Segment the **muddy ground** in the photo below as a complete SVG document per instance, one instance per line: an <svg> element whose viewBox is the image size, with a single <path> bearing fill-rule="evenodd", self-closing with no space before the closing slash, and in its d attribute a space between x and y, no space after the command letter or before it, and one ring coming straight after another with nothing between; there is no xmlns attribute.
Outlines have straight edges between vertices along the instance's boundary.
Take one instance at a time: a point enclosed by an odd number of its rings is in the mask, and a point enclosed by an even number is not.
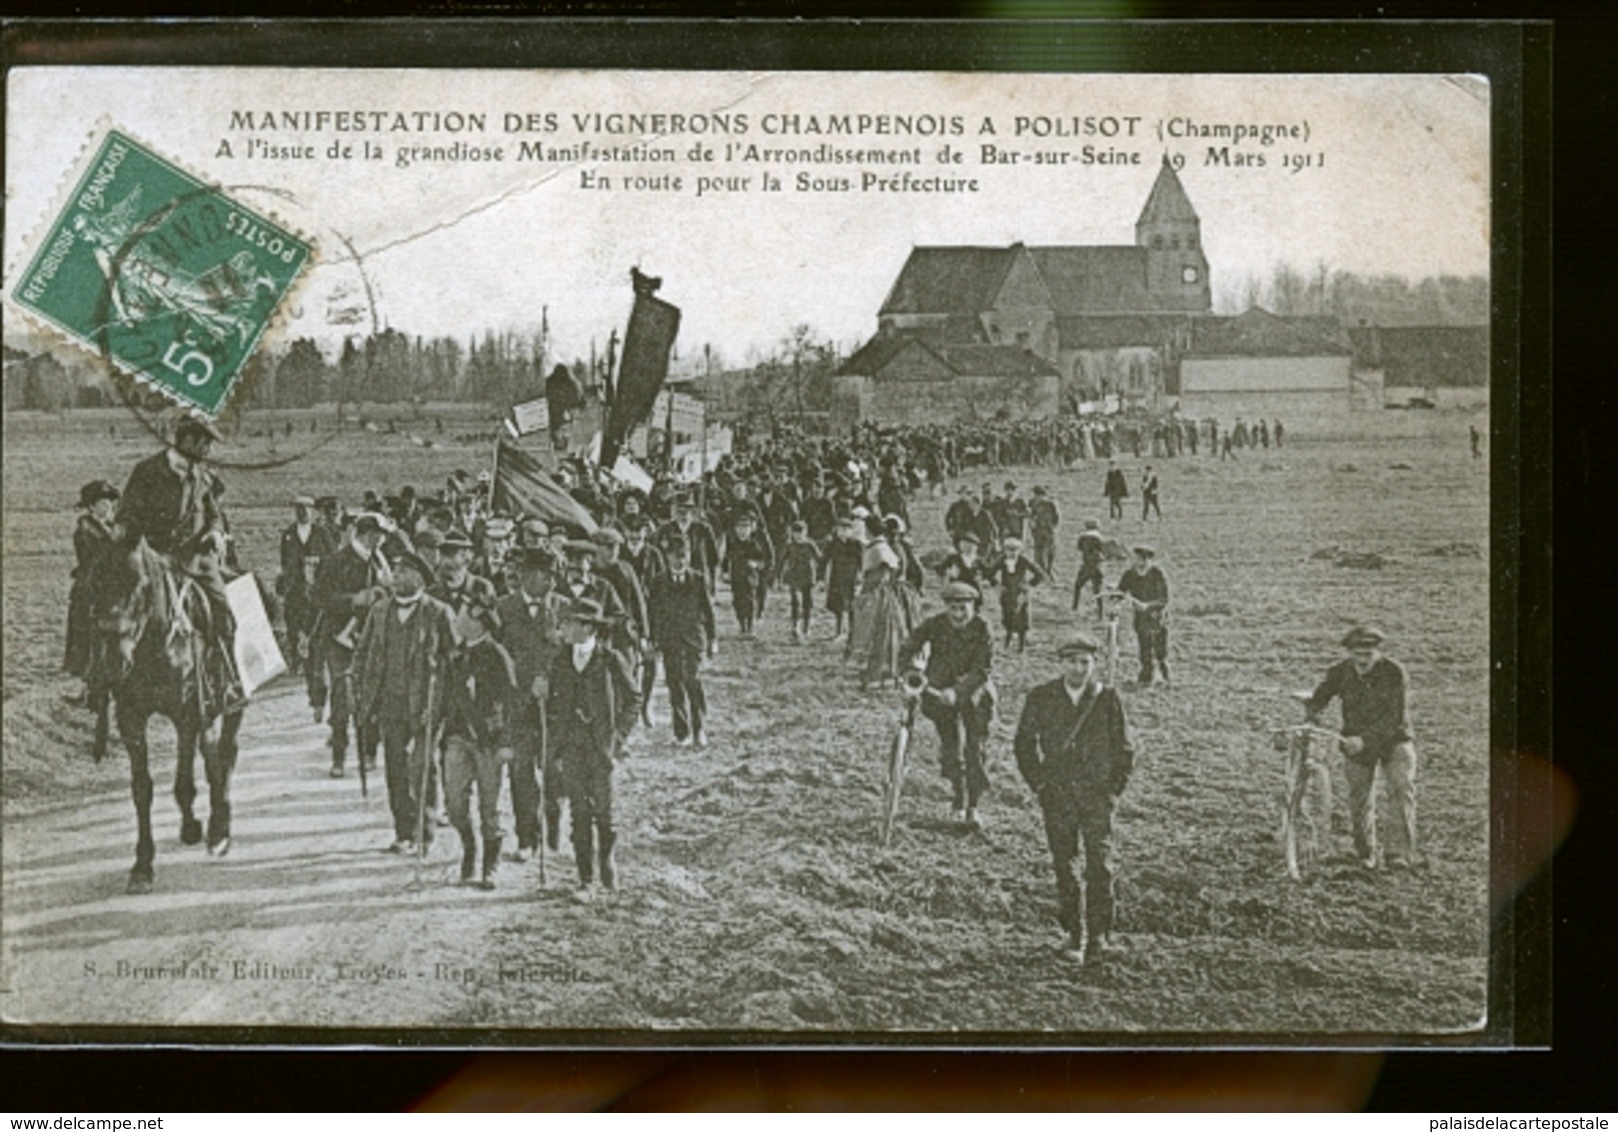
<svg viewBox="0 0 1618 1132"><path fill-rule="evenodd" d="M1059 955L1052 880L1037 808L1012 766L1009 737L1026 688L1054 673L1053 644L1076 620L1068 605L1080 519L1103 514L1100 465L970 474L967 483L1046 484L1063 513L1057 583L1037 590L1029 652L996 655L1005 711L989 747L994 785L981 834L951 826L933 735L920 730L898 830L886 849L877 837L884 750L899 711L892 691L861 694L842 670L827 618L803 645L787 639L784 594L773 594L758 640L739 639L722 593L719 655L708 671L713 745L703 753L673 748L661 687L656 728L638 733L619 773L621 895L589 907L571 901L572 863L565 839L541 886L537 863L507 866L493 894L455 886L451 830L423 868L384 853L391 829L380 782L363 801L356 778L328 779L324 728L312 723L300 686L285 676L257 696L245 719L232 854L221 860L178 844L170 732L154 724L159 878L151 896L124 894L135 829L122 748L98 767L88 759L89 717L61 701L74 684L58 673L76 487L97 475L120 482L151 444L92 415L60 421L9 413L4 456L4 1016L13 1023L61 1024L805 1032L1186 1033L1314 1038L1333 1033L1447 1033L1481 1025L1486 1004L1488 829L1488 508L1486 462L1468 458L1465 415L1385 413L1356 416L1352 432L1288 421L1286 448L1245 453L1240 461L1161 460L1164 522L1103 524L1126 544L1149 532L1173 587L1172 686L1125 690L1139 763L1117 814L1120 957L1098 971L1076 969ZM1360 618L1380 624L1411 678L1425 867L1405 874L1361 873L1348 858L1340 763L1334 855L1302 885L1286 877L1275 835L1280 767L1264 729L1297 717L1286 691L1309 686L1338 655L1337 637ZM486 453L472 446L419 449L396 437L364 434L279 470L229 473L231 510L247 563L274 575L276 536L295 492L434 485L453 467L477 468ZM914 503L919 551L942 546L942 498ZM235 454L264 455L265 441L245 440Z"/></svg>

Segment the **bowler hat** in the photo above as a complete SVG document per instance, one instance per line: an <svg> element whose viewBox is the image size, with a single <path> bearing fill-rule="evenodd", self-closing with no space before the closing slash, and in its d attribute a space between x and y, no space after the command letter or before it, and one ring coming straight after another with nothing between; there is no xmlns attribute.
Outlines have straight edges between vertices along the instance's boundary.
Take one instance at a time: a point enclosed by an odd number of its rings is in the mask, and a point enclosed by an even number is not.
<svg viewBox="0 0 1618 1132"><path fill-rule="evenodd" d="M1378 630L1365 626L1355 626L1342 639L1341 643L1343 647L1350 649L1378 647L1384 640L1383 634Z"/></svg>
<svg viewBox="0 0 1618 1132"><path fill-rule="evenodd" d="M610 619L606 615L600 602L590 598L577 598L562 612L565 618L601 627L610 624Z"/></svg>
<svg viewBox="0 0 1618 1132"><path fill-rule="evenodd" d="M223 436L212 423L203 418L195 416L186 416L175 425L174 436L176 441L188 436L201 436L216 442L222 442Z"/></svg>
<svg viewBox="0 0 1618 1132"><path fill-rule="evenodd" d="M1066 639L1057 649L1057 657L1066 659L1073 656L1095 654L1099 649L1099 643L1091 636L1082 632L1078 632Z"/></svg>
<svg viewBox="0 0 1618 1132"><path fill-rule="evenodd" d="M116 499L120 498L120 492L109 482L105 480L96 480L85 484L81 488L79 497L78 508L88 508L102 499Z"/></svg>
<svg viewBox="0 0 1618 1132"><path fill-rule="evenodd" d="M942 595L945 603L950 604L965 601L976 603L982 599L979 590L968 583L960 581L954 581L944 587Z"/></svg>
<svg viewBox="0 0 1618 1132"><path fill-rule="evenodd" d="M432 582L436 575L432 567L416 553L408 551L402 551L394 557L393 564L396 571L400 567L409 567L417 571L421 576L423 582Z"/></svg>

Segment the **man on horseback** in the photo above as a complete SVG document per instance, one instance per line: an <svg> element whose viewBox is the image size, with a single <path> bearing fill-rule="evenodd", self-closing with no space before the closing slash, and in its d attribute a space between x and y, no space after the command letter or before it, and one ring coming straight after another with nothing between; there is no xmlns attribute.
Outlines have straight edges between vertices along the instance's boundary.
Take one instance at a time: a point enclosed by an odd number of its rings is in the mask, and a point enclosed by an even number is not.
<svg viewBox="0 0 1618 1132"><path fill-rule="evenodd" d="M207 598L207 623L196 627L204 636L212 685L209 692L212 706L221 711L240 704L244 698L234 656L235 620L227 599L222 570L228 559L228 527L221 503L225 485L206 465L213 444L222 438L215 428L203 418L187 416L176 425L172 446L137 463L128 480L116 516L126 541L132 545L142 539L192 581Z"/></svg>

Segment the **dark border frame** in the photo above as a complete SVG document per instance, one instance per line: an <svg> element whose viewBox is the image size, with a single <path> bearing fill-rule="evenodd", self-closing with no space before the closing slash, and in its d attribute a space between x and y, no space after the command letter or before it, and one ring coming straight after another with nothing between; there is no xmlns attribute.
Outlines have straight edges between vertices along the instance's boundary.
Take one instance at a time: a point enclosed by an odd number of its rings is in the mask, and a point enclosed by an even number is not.
<svg viewBox="0 0 1618 1132"><path fill-rule="evenodd" d="M1491 83L1491 662L1491 874L1497 887L1517 862L1545 857L1550 845L1527 840L1523 807L1549 808L1549 765L1522 770L1517 755L1549 751L1550 599L1550 25L1523 21L1091 22L1060 20L915 21L911 20L734 21L593 17L561 20L413 20L7 21L0 31L0 66L87 65L542 68L861 70L938 70L974 72L1477 73ZM1029 1033L797 1033L375 1029L21 1027L0 1023L0 1043L40 1047L91 1045L158 1047L222 1046L453 1049L771 1049L775 1048L1316 1049L1548 1048L1551 1035L1550 957L1551 908L1542 901L1508 904L1493 919L1489 969L1489 1021L1479 1032L1455 1036L1353 1035L1294 1043L1285 1035L1161 1032L1150 1035L1074 1032L1060 1042Z"/></svg>

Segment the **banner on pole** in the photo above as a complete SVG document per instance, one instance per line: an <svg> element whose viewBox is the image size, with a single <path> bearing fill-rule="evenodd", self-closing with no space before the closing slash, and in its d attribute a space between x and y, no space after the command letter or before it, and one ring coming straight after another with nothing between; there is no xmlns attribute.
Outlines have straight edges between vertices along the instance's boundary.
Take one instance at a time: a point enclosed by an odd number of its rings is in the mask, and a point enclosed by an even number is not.
<svg viewBox="0 0 1618 1132"><path fill-rule="evenodd" d="M614 466L630 431L648 419L667 376L669 359L678 331L681 314L679 308L655 297L654 292L662 282L631 268L635 297L622 348L616 386L603 432L602 463Z"/></svg>
<svg viewBox="0 0 1618 1132"><path fill-rule="evenodd" d="M517 515L538 517L549 523L561 523L592 535L598 527L592 516L547 473L533 455L502 439L499 443L493 486L493 502L495 507Z"/></svg>

